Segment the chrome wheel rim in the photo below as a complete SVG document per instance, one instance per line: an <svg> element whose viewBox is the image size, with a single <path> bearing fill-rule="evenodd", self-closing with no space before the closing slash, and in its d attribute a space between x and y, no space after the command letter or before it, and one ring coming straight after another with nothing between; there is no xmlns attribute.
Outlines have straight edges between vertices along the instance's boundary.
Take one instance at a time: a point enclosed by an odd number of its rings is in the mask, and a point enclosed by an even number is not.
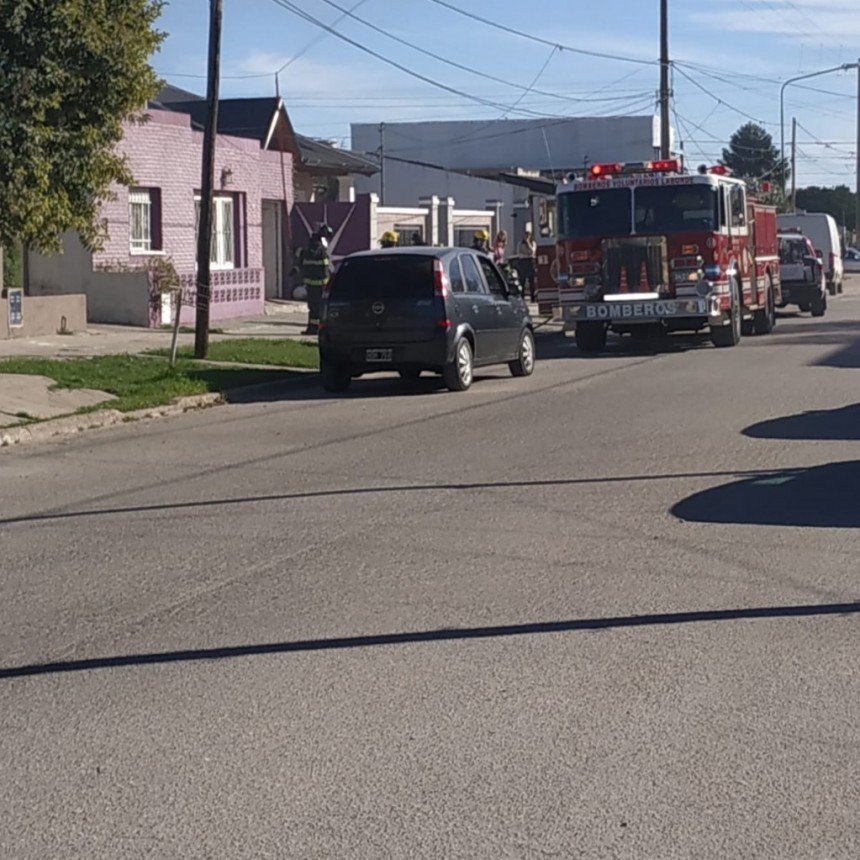
<svg viewBox="0 0 860 860"><path fill-rule="evenodd" d="M471 351L468 343L464 341L460 346L458 350L457 361L459 377L464 385L470 385L472 380L472 368Z"/></svg>
<svg viewBox="0 0 860 860"><path fill-rule="evenodd" d="M521 348L522 364L527 373L531 373L533 369L535 360L534 351L534 343L531 335L527 333L523 337Z"/></svg>

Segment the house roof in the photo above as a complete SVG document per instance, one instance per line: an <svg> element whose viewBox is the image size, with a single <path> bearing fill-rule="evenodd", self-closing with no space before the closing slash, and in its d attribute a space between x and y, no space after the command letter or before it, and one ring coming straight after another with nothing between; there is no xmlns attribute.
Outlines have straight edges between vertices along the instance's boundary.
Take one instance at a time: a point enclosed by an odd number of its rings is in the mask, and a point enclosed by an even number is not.
<svg viewBox="0 0 860 860"><path fill-rule="evenodd" d="M296 135L296 139L301 155L301 163L308 173L342 175L346 173L370 176L379 172L379 164L354 152L334 147L329 144L300 135Z"/></svg>
<svg viewBox="0 0 860 860"><path fill-rule="evenodd" d="M205 104L205 99L195 94L175 86L167 84L150 103L150 107L155 108L168 109L171 105L182 102L197 101Z"/></svg>
<svg viewBox="0 0 860 860"><path fill-rule="evenodd" d="M372 175L380 170L376 163L357 154L295 133L290 122L283 100L277 97L223 99L219 101L218 133L260 141L262 148L277 148L275 137L280 116L286 124L285 148L296 156L296 169L319 175L342 175L350 173ZM190 116L192 123L201 129L205 126L207 107L205 99L168 84L153 103L153 107L179 112Z"/></svg>

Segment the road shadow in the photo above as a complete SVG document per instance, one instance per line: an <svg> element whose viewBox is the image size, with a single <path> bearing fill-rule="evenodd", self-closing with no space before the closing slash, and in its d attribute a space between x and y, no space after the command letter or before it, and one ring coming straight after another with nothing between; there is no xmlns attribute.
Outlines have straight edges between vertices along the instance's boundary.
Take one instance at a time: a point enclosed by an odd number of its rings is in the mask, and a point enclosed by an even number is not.
<svg viewBox="0 0 860 860"><path fill-rule="evenodd" d="M851 441L860 440L860 404L854 404L839 409L810 411L761 422L748 427L742 432L746 437L760 439L839 441Z"/></svg>
<svg viewBox="0 0 860 860"><path fill-rule="evenodd" d="M336 638L307 640L161 652L155 652L40 663L0 668L0 680L47 675L139 666L200 662L258 656L313 652L325 652L366 648L430 643L483 640L498 638L679 625L696 623L835 616L852 616L860 613L860 601L853 602L788 606L773 606L590 618L496 626L453 628Z"/></svg>
<svg viewBox="0 0 860 860"><path fill-rule="evenodd" d="M559 330L554 330L541 337L539 333L536 341L538 361L573 360L588 360L641 357L676 354L710 347L708 336L703 334L659 334L649 337L634 337L630 335L609 334L605 349L598 354L587 354L580 352L576 345L573 333L566 335Z"/></svg>
<svg viewBox="0 0 860 860"><path fill-rule="evenodd" d="M627 484L708 478L743 477L762 477L781 473L764 470L748 471L732 471L612 476L585 478L484 482L457 482L338 488L300 492L182 501L159 504L73 510L58 509L13 517L0 518L0 527L39 522L133 514L229 507L245 505L344 497L355 497L403 493L468 492L487 490L523 489L588 486L593 485Z"/></svg>
<svg viewBox="0 0 860 860"><path fill-rule="evenodd" d="M860 322L820 320L793 315L789 317L780 316L772 338L750 338L744 340L744 346L762 348L775 345L790 345L823 347L832 346L834 350L811 362L810 366L830 367L851 369L860 367Z"/></svg>
<svg viewBox="0 0 860 860"><path fill-rule="evenodd" d="M854 529L860 527L860 461L846 461L808 468L801 468L747 478L698 493L681 501L670 510L673 516L685 522L818 528L839 528Z"/></svg>

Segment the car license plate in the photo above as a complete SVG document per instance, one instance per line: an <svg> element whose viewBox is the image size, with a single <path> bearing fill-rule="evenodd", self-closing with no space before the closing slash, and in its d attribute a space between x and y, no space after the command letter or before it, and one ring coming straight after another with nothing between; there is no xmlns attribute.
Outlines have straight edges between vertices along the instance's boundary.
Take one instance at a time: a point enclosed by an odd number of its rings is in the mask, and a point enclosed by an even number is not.
<svg viewBox="0 0 860 860"><path fill-rule="evenodd" d="M382 363L391 362L393 359L393 350L389 348L390 349L366 349L366 361L370 363Z"/></svg>
<svg viewBox="0 0 860 860"><path fill-rule="evenodd" d="M620 321L651 320L676 317L707 315L707 305L705 299L695 298L693 299L672 299L642 302L598 302L579 305L571 316L579 320Z"/></svg>

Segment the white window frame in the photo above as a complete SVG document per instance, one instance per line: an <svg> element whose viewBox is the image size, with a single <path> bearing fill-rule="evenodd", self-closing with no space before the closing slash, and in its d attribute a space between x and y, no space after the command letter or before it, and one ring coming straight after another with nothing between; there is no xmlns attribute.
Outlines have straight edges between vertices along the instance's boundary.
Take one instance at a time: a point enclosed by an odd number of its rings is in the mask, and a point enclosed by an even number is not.
<svg viewBox="0 0 860 860"><path fill-rule="evenodd" d="M212 270L231 270L236 268L237 248L237 239L235 221L235 197L222 195L213 197L212 219L212 238L210 246L210 266ZM195 196L195 248L198 240L201 202L200 196Z"/></svg>
<svg viewBox="0 0 860 860"><path fill-rule="evenodd" d="M153 203L151 191L144 189L134 188L129 190L129 250L132 255L138 254L147 255L153 253Z"/></svg>

